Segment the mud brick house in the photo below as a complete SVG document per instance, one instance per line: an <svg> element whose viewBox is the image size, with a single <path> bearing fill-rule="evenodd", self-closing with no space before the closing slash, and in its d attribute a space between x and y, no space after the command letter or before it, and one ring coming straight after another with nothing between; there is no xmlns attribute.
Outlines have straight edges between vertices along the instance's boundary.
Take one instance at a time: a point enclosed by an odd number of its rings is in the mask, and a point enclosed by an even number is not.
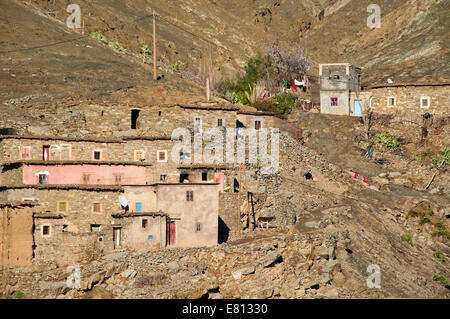
<svg viewBox="0 0 450 319"><path fill-rule="evenodd" d="M31 202L11 201L2 201L0 204L0 268L2 269L12 267L26 267L32 265L33 249L33 216L35 204Z"/></svg>
<svg viewBox="0 0 450 319"><path fill-rule="evenodd" d="M449 90L450 92L450 82L432 82L428 83L389 83L372 85L366 88L370 93L369 100L369 104L372 110L379 113L404 115L405 116L415 118L420 117L426 113L442 117L448 116L450 109Z"/></svg>
<svg viewBox="0 0 450 319"><path fill-rule="evenodd" d="M364 109L363 102L361 96L361 68L352 65L348 63L336 63L332 64L319 64L320 96L320 107L321 113L339 115L362 116Z"/></svg>

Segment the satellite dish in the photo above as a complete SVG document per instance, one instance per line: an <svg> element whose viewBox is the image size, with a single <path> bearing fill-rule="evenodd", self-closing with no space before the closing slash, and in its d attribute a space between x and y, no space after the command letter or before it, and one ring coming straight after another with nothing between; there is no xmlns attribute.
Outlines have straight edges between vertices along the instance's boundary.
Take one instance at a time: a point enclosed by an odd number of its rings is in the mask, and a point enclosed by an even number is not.
<svg viewBox="0 0 450 319"><path fill-rule="evenodd" d="M393 82L393 80L389 78L387 79L387 83L392 84Z"/></svg>
<svg viewBox="0 0 450 319"><path fill-rule="evenodd" d="M120 197L119 195L119 201L122 207L124 208L128 207L128 202L126 198L125 197L121 195Z"/></svg>

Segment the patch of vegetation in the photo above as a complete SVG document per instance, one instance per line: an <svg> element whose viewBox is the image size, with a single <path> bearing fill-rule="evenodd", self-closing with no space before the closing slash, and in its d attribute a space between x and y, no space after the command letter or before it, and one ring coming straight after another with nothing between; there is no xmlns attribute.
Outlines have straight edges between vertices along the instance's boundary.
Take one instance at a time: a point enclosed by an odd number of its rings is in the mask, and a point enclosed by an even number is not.
<svg viewBox="0 0 450 319"><path fill-rule="evenodd" d="M110 47L120 52L126 51L127 50L123 47L124 46L117 41L113 41L115 42L110 42L108 43L109 47Z"/></svg>
<svg viewBox="0 0 450 319"><path fill-rule="evenodd" d="M255 105L257 98L257 89L256 84L253 84L253 86L249 85L249 90L244 92L248 102L248 104L253 105Z"/></svg>
<svg viewBox="0 0 450 319"><path fill-rule="evenodd" d="M415 154L414 153L412 157L417 161L420 161L431 160L435 154L431 149L427 149L423 151Z"/></svg>
<svg viewBox="0 0 450 319"><path fill-rule="evenodd" d="M438 281L440 283L444 286L448 286L448 281L445 276L444 276L440 274L436 274L433 276L433 280L436 281Z"/></svg>
<svg viewBox="0 0 450 319"><path fill-rule="evenodd" d="M140 49L142 54L147 55L152 55L152 52L147 45L145 45L145 44L141 46Z"/></svg>
<svg viewBox="0 0 450 319"><path fill-rule="evenodd" d="M409 245L412 245L412 236L409 234L404 234L401 236L402 240L406 241Z"/></svg>
<svg viewBox="0 0 450 319"><path fill-rule="evenodd" d="M214 33L214 29L212 28L206 28L205 27L204 32L213 34Z"/></svg>
<svg viewBox="0 0 450 319"><path fill-rule="evenodd" d="M16 297L19 298L23 298L24 297L24 293L21 291L17 291L16 293Z"/></svg>
<svg viewBox="0 0 450 319"><path fill-rule="evenodd" d="M392 136L389 135L383 132L376 137L375 141L377 144L381 144L385 147L391 150L396 150L400 145L400 143L396 137Z"/></svg>
<svg viewBox="0 0 450 319"><path fill-rule="evenodd" d="M91 33L91 38L93 38L99 40L104 43L107 44L108 42L106 37L99 32L98 31L94 31L96 32Z"/></svg>
<svg viewBox="0 0 450 319"><path fill-rule="evenodd" d="M440 262L444 262L445 258L443 253L438 251L437 250L434 254L439 260Z"/></svg>
<svg viewBox="0 0 450 319"><path fill-rule="evenodd" d="M440 154L436 157L432 159L433 164L435 165L439 165L442 163L446 165L450 163L450 146L444 146L441 151L441 154Z"/></svg>
<svg viewBox="0 0 450 319"><path fill-rule="evenodd" d="M183 67L187 64L179 60L177 61L173 64L171 66L172 70L179 70L183 68Z"/></svg>
<svg viewBox="0 0 450 319"><path fill-rule="evenodd" d="M335 224L337 222L332 218L329 219L329 220L331 224Z"/></svg>
<svg viewBox="0 0 450 319"><path fill-rule="evenodd" d="M426 223L430 223L431 225L431 222L429 218L425 217L421 217L419 223L419 225L424 225Z"/></svg>
<svg viewBox="0 0 450 319"><path fill-rule="evenodd" d="M441 221L434 223L435 228L439 229L437 231L432 233L432 237L436 237L436 236L440 237L444 237L450 239L450 235L443 222Z"/></svg>

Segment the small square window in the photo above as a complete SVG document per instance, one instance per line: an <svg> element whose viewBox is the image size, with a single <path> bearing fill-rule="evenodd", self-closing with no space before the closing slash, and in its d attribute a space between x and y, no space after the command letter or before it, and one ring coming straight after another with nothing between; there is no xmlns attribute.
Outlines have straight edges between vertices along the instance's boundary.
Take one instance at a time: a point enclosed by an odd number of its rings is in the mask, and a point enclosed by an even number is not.
<svg viewBox="0 0 450 319"><path fill-rule="evenodd" d="M421 98L421 102L420 107L423 108L429 108L430 106L430 97L426 97L422 96Z"/></svg>
<svg viewBox="0 0 450 319"><path fill-rule="evenodd" d="M91 224L90 227L91 232L100 232L101 230L101 225L97 224Z"/></svg>
<svg viewBox="0 0 450 319"><path fill-rule="evenodd" d="M19 147L20 153L20 159L25 160L31 160L31 146L21 146Z"/></svg>
<svg viewBox="0 0 450 319"><path fill-rule="evenodd" d="M388 106L390 107L394 107L396 104L396 99L393 97L389 97L388 100Z"/></svg>
<svg viewBox="0 0 450 319"><path fill-rule="evenodd" d="M220 127L224 126L224 122L223 118L217 118L217 126Z"/></svg>
<svg viewBox="0 0 450 319"><path fill-rule="evenodd" d="M96 160L101 160L101 151L94 151L93 154L93 159Z"/></svg>
<svg viewBox="0 0 450 319"><path fill-rule="evenodd" d="M161 175L160 176L160 181L162 182L166 181L167 175L163 175L165 174Z"/></svg>
<svg viewBox="0 0 450 319"><path fill-rule="evenodd" d="M95 213L101 212L101 203L97 202L95 202L94 204L93 202L92 211Z"/></svg>
<svg viewBox="0 0 450 319"><path fill-rule="evenodd" d="M158 151L157 154L157 161L160 162L167 162L167 151Z"/></svg>
<svg viewBox="0 0 450 319"><path fill-rule="evenodd" d="M62 232L67 232L68 230L68 225L63 225Z"/></svg>
<svg viewBox="0 0 450 319"><path fill-rule="evenodd" d="M51 226L49 225L42 225L42 237L47 237L51 236Z"/></svg>
<svg viewBox="0 0 450 319"><path fill-rule="evenodd" d="M208 175L208 173L206 172L202 172L202 181L207 181Z"/></svg>
<svg viewBox="0 0 450 319"><path fill-rule="evenodd" d="M47 184L47 174L39 174L39 184Z"/></svg>
<svg viewBox="0 0 450 319"><path fill-rule="evenodd" d="M261 121L259 120L255 120L254 122L254 126L255 130L257 130L261 129Z"/></svg>
<svg viewBox="0 0 450 319"><path fill-rule="evenodd" d="M114 175L114 180L116 185L120 185L122 182L122 176L121 174L118 174Z"/></svg>
<svg viewBox="0 0 450 319"><path fill-rule="evenodd" d="M148 224L148 220L146 219L142 219L142 228L145 229L146 228Z"/></svg>
<svg viewBox="0 0 450 319"><path fill-rule="evenodd" d="M135 150L134 153L134 160L136 161L140 161L145 160L145 151L141 150Z"/></svg>
<svg viewBox="0 0 450 319"><path fill-rule="evenodd" d="M186 200L189 201L193 201L193 191L187 191L186 194Z"/></svg>
<svg viewBox="0 0 450 319"><path fill-rule="evenodd" d="M68 209L67 201L59 201L58 204L58 212L66 212Z"/></svg>
<svg viewBox="0 0 450 319"><path fill-rule="evenodd" d="M331 106L338 106L338 98L336 97L331 97Z"/></svg>
<svg viewBox="0 0 450 319"><path fill-rule="evenodd" d="M83 184L89 184L90 176L91 175L87 173L83 173Z"/></svg>
<svg viewBox="0 0 450 319"><path fill-rule="evenodd" d="M199 232L201 231L201 225L202 224L198 223L196 225L196 231Z"/></svg>
<svg viewBox="0 0 450 319"><path fill-rule="evenodd" d="M142 202L136 202L135 205L135 211L138 212L142 212Z"/></svg>

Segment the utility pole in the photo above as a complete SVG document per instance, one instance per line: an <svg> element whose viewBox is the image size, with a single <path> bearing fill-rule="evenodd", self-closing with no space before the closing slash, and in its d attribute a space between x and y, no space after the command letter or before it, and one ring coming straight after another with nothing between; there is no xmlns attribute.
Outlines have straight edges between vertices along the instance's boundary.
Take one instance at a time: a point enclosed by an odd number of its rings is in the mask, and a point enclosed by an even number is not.
<svg viewBox="0 0 450 319"><path fill-rule="evenodd" d="M156 16L154 10L153 12L153 78L156 82L157 78L157 67L156 50Z"/></svg>
<svg viewBox="0 0 450 319"><path fill-rule="evenodd" d="M207 102L210 102L210 81L209 76L206 81L206 94Z"/></svg>

